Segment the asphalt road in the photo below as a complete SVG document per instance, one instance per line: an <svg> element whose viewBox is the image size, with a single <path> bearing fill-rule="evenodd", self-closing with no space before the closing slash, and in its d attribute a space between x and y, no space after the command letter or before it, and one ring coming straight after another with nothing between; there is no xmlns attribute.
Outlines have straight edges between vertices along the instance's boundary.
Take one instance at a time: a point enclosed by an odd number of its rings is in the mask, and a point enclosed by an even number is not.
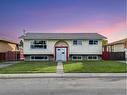
<svg viewBox="0 0 127 95"><path fill-rule="evenodd" d="M123 78L30 78L28 79L0 79L0 95L126 95L126 89L127 91L126 85L127 79Z"/></svg>

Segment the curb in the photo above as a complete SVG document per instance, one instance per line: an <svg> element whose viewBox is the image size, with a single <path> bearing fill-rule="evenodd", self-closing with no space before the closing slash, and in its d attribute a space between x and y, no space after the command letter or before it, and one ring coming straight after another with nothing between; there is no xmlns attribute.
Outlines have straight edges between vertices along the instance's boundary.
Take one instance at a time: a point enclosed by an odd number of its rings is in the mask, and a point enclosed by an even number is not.
<svg viewBox="0 0 127 95"><path fill-rule="evenodd" d="M42 73L44 74L40 73L36 73L34 74L0 74L0 79L6 79L21 78L127 78L127 73L65 73L61 74L55 73Z"/></svg>

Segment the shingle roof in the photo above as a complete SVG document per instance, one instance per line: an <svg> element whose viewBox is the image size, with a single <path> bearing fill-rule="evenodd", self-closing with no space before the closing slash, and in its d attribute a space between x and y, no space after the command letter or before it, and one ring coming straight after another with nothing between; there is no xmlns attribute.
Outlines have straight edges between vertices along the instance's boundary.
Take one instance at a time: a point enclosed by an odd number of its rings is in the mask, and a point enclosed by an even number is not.
<svg viewBox="0 0 127 95"><path fill-rule="evenodd" d="M127 38L120 40L107 44L109 45L122 44L126 43L127 42Z"/></svg>
<svg viewBox="0 0 127 95"><path fill-rule="evenodd" d="M21 36L20 38L27 39L108 39L106 37L101 35L97 33L26 33L26 35L25 36Z"/></svg>
<svg viewBox="0 0 127 95"><path fill-rule="evenodd" d="M16 44L19 44L15 42L4 37L0 37L0 41L5 42Z"/></svg>

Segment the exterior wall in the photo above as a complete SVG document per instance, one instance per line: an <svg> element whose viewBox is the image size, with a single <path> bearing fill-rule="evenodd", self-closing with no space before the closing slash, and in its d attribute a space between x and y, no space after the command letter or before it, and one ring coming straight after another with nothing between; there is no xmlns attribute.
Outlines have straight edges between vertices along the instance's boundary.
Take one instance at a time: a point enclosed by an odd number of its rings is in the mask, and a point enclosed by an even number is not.
<svg viewBox="0 0 127 95"><path fill-rule="evenodd" d="M114 52L124 52L124 44L116 44L118 45L114 45Z"/></svg>
<svg viewBox="0 0 127 95"><path fill-rule="evenodd" d="M16 44L6 42L2 41L0 41L0 52L2 52L13 51L17 50L17 48Z"/></svg>
<svg viewBox="0 0 127 95"><path fill-rule="evenodd" d="M67 42L69 46L68 49L68 53L71 54L102 54L102 41L100 40L98 41L98 45L89 45L89 41L87 40L83 40L82 45L77 46L73 45L73 40L63 40ZM31 49L30 46L31 40L25 40L24 43L24 48L23 46L24 54L55 54L55 48L54 47L56 42L60 40L47 40L47 49Z"/></svg>
<svg viewBox="0 0 127 95"><path fill-rule="evenodd" d="M98 41L98 45L89 45L89 40L83 40L82 45L77 46L73 45L73 41L69 40L71 41L67 41L69 42L69 54L102 54L102 41L100 40Z"/></svg>
<svg viewBox="0 0 127 95"><path fill-rule="evenodd" d="M58 40L52 40L54 41L50 40L47 40L47 49L32 49L30 48L30 44L32 40L25 40L24 43L24 47L23 48L24 54L54 54L54 46L57 41Z"/></svg>

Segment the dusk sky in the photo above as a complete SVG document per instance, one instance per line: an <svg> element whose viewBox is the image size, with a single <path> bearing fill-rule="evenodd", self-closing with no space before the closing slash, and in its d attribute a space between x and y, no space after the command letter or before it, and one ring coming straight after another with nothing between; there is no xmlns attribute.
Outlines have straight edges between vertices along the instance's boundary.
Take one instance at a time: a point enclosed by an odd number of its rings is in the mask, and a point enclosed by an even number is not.
<svg viewBox="0 0 127 95"><path fill-rule="evenodd" d="M96 32L101 34L107 37L109 41L110 42L118 40L127 37L127 32L125 28L126 26L125 22L126 6L126 0L0 0L0 37L4 37L17 41L19 36L23 35L22 34L23 29L25 29L27 33L28 32L44 32L48 33L51 32L68 33L72 32L77 33L81 33L81 32L85 33L89 33Z"/></svg>

